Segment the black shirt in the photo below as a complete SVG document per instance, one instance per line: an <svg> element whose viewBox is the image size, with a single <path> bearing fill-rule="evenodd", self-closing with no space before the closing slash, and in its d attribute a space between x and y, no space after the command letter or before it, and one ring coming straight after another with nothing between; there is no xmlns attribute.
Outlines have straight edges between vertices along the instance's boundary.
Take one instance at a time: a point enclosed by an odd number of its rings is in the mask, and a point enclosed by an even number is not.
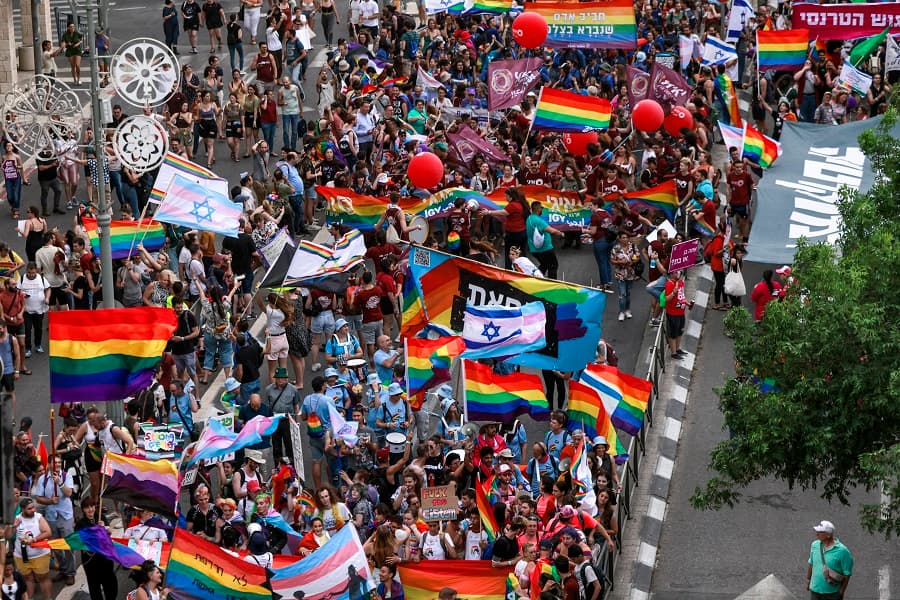
<svg viewBox="0 0 900 600"><path fill-rule="evenodd" d="M440 455L435 457L429 456L425 459L423 466L426 474L427 482L428 487L445 485L447 474L443 462L443 456Z"/></svg>
<svg viewBox="0 0 900 600"><path fill-rule="evenodd" d="M519 555L519 548L518 541L514 538L510 538L504 534L499 537L495 542L493 546L493 558L494 558L500 561L509 561Z"/></svg>
<svg viewBox="0 0 900 600"><path fill-rule="evenodd" d="M51 181L57 178L58 174L58 160L55 158L40 158L40 157L35 160L38 167L45 166L49 166L49 168L41 170L39 167L37 177L38 181Z"/></svg>
<svg viewBox="0 0 900 600"><path fill-rule="evenodd" d="M216 535L216 519L222 516L221 510L217 506L210 504L208 510L205 514L199 510L198 506L192 506L188 513L186 518L188 523L192 524L193 532L197 533L201 532L211 537Z"/></svg>
<svg viewBox="0 0 900 600"><path fill-rule="evenodd" d="M248 342L234 353L234 358L235 366L241 365L242 371L240 381L242 384L257 381L260 377L259 368L261 365L261 358L260 349L255 342Z"/></svg>
<svg viewBox="0 0 900 600"><path fill-rule="evenodd" d="M192 312L185 310L177 319L178 325L175 334L177 341L171 342L171 350L173 355L186 355L192 353L197 338L182 341L182 337L190 335L195 327L197 327L197 322Z"/></svg>
<svg viewBox="0 0 900 600"><path fill-rule="evenodd" d="M182 6L182 13L185 20L189 20L191 21L199 19L200 10L201 10L200 6L195 2L184 2Z"/></svg>
<svg viewBox="0 0 900 600"><path fill-rule="evenodd" d="M251 258L256 249L250 234L240 233L237 238L228 237L223 240L221 249L230 251L232 256L232 269L235 274L246 274L251 272Z"/></svg>
<svg viewBox="0 0 900 600"><path fill-rule="evenodd" d="M202 10L204 14L207 28L211 29L214 28L219 28L223 26L221 15L222 7L218 2L213 2L211 3L204 3L202 6Z"/></svg>

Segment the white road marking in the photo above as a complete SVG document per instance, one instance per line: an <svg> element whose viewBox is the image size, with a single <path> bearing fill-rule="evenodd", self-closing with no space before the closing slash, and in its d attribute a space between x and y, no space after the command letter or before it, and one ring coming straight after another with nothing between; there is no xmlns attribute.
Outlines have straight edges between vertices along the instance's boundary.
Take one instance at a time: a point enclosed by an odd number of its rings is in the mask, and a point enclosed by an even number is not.
<svg viewBox="0 0 900 600"><path fill-rule="evenodd" d="M878 596L879 600L890 600L891 596L890 583L890 568L887 564L879 568L878 577Z"/></svg>
<svg viewBox="0 0 900 600"><path fill-rule="evenodd" d="M667 417L666 422L664 433L664 437L672 440L677 442L679 438L682 425L680 421L671 417Z"/></svg>
<svg viewBox="0 0 900 600"><path fill-rule="evenodd" d="M641 542L637 559L641 563L653 567L655 564L657 551L657 547L646 543L647 542Z"/></svg>
<svg viewBox="0 0 900 600"><path fill-rule="evenodd" d="M671 479L674 467L674 463L671 459L661 456L660 456L658 460L657 466L655 470L655 474L666 479Z"/></svg>

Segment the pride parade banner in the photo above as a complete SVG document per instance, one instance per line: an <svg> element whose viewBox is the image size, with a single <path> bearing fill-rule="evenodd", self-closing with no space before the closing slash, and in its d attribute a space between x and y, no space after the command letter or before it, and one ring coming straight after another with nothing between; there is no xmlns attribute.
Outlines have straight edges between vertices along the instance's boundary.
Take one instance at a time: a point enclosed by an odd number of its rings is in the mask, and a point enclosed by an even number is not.
<svg viewBox="0 0 900 600"><path fill-rule="evenodd" d="M881 33L887 26L892 29L900 27L900 2L883 2L879 3L826 4L801 3L793 5L792 22L793 29L809 29L809 40L818 38L822 40L846 40L872 36Z"/></svg>
<svg viewBox="0 0 900 600"><path fill-rule="evenodd" d="M530 3L526 5L528 11L537 13L543 16L549 25L549 34L544 45L553 48L591 48L632 49L636 48L636 25L633 4L628 0L611 0L607 2L548 2Z"/></svg>

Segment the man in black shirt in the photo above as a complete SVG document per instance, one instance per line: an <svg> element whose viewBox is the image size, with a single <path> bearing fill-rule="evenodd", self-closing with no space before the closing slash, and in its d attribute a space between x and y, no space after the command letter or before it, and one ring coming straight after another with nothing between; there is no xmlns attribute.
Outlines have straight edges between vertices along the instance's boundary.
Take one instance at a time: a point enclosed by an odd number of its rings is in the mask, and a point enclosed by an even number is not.
<svg viewBox="0 0 900 600"><path fill-rule="evenodd" d="M227 237L222 241L222 250L230 252L232 260L232 271L238 276L245 277L241 282L241 296L238 306L241 310L252 302L253 280L252 258L259 255L249 233L250 227L248 222L242 218L239 222L239 233L237 238Z"/></svg>
<svg viewBox="0 0 900 600"><path fill-rule="evenodd" d="M225 13L220 3L215 0L208 0L202 5L201 20L204 21L209 33L210 43L210 54L222 50L221 42L222 40L221 29L224 25L225 19Z"/></svg>
<svg viewBox="0 0 900 600"><path fill-rule="evenodd" d="M259 369L262 364L262 350L254 340L250 339L243 333L238 333L235 338L237 346L234 356L234 368L233 375L241 383L239 406L246 404L251 394L260 393L260 374Z"/></svg>
<svg viewBox="0 0 900 600"><path fill-rule="evenodd" d="M53 212L57 214L65 214L65 211L60 209L60 201L62 193L62 188L58 176L59 159L53 157L50 151L46 149L40 152L36 160L38 173L37 178L40 186L41 192L40 200L43 213L45 217L50 215L47 203L48 191L52 190L54 194Z"/></svg>
<svg viewBox="0 0 900 600"><path fill-rule="evenodd" d="M193 380L195 390L199 390L196 368L196 356L194 350L200 331L195 316L190 310L186 310L183 302L174 302L173 307L175 311L177 320L177 328L170 341L170 348L176 365L177 375L180 379L185 380L189 377Z"/></svg>
<svg viewBox="0 0 900 600"><path fill-rule="evenodd" d="M198 32L200 25L200 16L201 10L200 5L193 0L185 0L181 8L184 30L188 33L189 39L192 49L192 53L198 54L197 42Z"/></svg>

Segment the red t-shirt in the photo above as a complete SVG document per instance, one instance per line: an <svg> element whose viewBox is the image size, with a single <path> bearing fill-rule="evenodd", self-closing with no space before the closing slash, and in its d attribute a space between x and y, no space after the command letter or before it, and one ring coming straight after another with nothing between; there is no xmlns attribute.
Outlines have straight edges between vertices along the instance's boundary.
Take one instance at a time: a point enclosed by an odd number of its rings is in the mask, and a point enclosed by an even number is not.
<svg viewBox="0 0 900 600"><path fill-rule="evenodd" d="M732 174L727 176L727 182L731 192L730 204L734 206L745 206L749 204L753 183L751 176L745 172L740 176Z"/></svg>
<svg viewBox="0 0 900 600"><path fill-rule="evenodd" d="M318 303L322 310L323 311L333 310L335 307L334 299L335 297L333 293L320 290L314 288L310 290L311 303Z"/></svg>
<svg viewBox="0 0 900 600"><path fill-rule="evenodd" d="M686 301L684 289L684 282L680 280L676 281L668 280L665 287L666 303L665 309L667 315L674 316L685 316ZM670 300L669 295L676 291L676 296Z"/></svg>
<svg viewBox="0 0 900 600"><path fill-rule="evenodd" d="M545 166L541 165L537 171L533 171L528 169L522 169L517 176L521 185L546 185L549 183L549 179L546 168Z"/></svg>
<svg viewBox="0 0 900 600"><path fill-rule="evenodd" d="M508 203L505 209L507 216L505 220L505 230L509 233L517 233L524 232L526 228L524 213L521 205L518 201L513 201Z"/></svg>
<svg viewBox="0 0 900 600"><path fill-rule="evenodd" d="M603 209L599 209L592 214L589 226L597 228L596 229L592 237L593 241L597 241L606 239L607 232L613 221L612 215Z"/></svg>
<svg viewBox="0 0 900 600"><path fill-rule="evenodd" d="M710 242L710 247L708 250L710 258L710 267L712 271L721 273L725 271L723 260L723 256L719 253L724 249L724 234L719 233Z"/></svg>
<svg viewBox="0 0 900 600"><path fill-rule="evenodd" d="M667 272L668 270L669 256L666 250L666 245L658 239L650 242L649 246L648 255L652 254L654 251L657 255L656 260L657 264L662 266ZM650 272L649 280L653 281L661 276L662 272L656 267L651 267Z"/></svg>
<svg viewBox="0 0 900 600"><path fill-rule="evenodd" d="M751 293L750 299L755 303L754 319L757 321L761 320L764 314L766 306L770 301L780 298L782 287L780 283L772 280L772 292L769 291L769 287L764 280L756 284Z"/></svg>
<svg viewBox="0 0 900 600"><path fill-rule="evenodd" d="M617 177L611 182L605 177L604 177L598 181L597 188L598 191L597 196L604 197L610 194L627 191L627 187L625 182L621 178Z"/></svg>
<svg viewBox="0 0 900 600"><path fill-rule="evenodd" d="M458 233L463 240L470 240L470 221L468 213L460 210L453 210L446 217L449 231L454 231Z"/></svg>
<svg viewBox="0 0 900 600"><path fill-rule="evenodd" d="M637 212L633 211L629 211L625 216L615 216L615 222L620 231L624 231L628 233L629 236L636 236L641 234L643 230L643 224Z"/></svg>
<svg viewBox="0 0 900 600"><path fill-rule="evenodd" d="M376 277L376 286L380 287L386 294L397 294L396 283L391 273L381 272Z"/></svg>
<svg viewBox="0 0 900 600"><path fill-rule="evenodd" d="M371 247L366 252L366 257L372 259L375 264L375 269L376 273L382 272L381 260L384 258L392 255L399 258L402 254L402 251L394 244L387 243L380 245Z"/></svg>
<svg viewBox="0 0 900 600"><path fill-rule="evenodd" d="M707 200L702 207L701 210L703 218L710 227L717 228L717 223L716 215L717 211L717 206L712 200Z"/></svg>
<svg viewBox="0 0 900 600"><path fill-rule="evenodd" d="M363 323L375 322L383 319L383 314L380 307L380 301L385 292L377 285L367 289L363 288L358 291L355 298L355 306L359 308L362 312L362 319Z"/></svg>

